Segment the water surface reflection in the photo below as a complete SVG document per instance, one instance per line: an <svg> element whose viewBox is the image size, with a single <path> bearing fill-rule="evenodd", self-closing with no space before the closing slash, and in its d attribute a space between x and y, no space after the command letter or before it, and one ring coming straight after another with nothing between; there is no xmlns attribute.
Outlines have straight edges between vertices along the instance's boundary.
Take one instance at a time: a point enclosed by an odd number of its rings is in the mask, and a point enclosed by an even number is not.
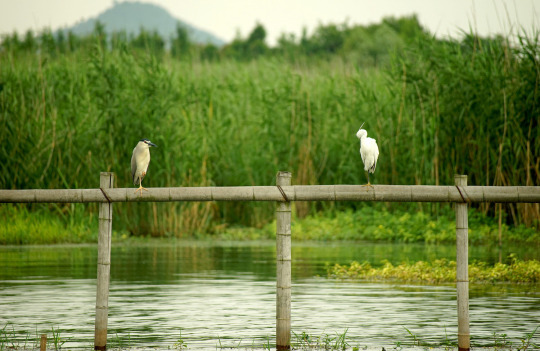
<svg viewBox="0 0 540 351"><path fill-rule="evenodd" d="M189 348L214 350L216 346L253 345L259 347L275 337L275 242L214 243L208 242L173 242L157 241L138 245L113 245L109 310L109 345L169 348L181 337ZM455 290L453 285L428 286L340 282L324 278L326 262L348 263L352 260L378 262L385 258L394 263L444 257L454 259L456 249L452 246L438 246L354 243L338 243L326 244L300 243L293 246L292 330L298 333L304 332L315 336L347 332L348 342L353 346L390 347L411 341L404 326L419 336L424 342L441 343L448 339L455 342L457 333ZM59 328L67 348L92 347L95 298L96 246L21 247L0 247L0 324L10 323L11 333L19 340ZM507 338L517 340L540 324L540 295L536 286L471 286L471 331L475 345L485 345L493 342L493 332L508 334ZM471 259L496 260L499 253L491 249L471 248ZM536 254L524 250L520 257Z"/></svg>

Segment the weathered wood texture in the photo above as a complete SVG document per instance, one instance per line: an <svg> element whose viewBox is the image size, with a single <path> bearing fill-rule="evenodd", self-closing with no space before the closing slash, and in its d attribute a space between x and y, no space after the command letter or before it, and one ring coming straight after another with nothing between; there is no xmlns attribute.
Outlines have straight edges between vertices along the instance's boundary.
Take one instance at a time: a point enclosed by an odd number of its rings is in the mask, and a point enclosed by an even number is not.
<svg viewBox="0 0 540 351"><path fill-rule="evenodd" d="M468 351L470 347L469 308L469 292L468 269L468 220L467 203L455 203L456 223L456 273L457 302L458 312L458 345L459 351ZM455 184L460 190L467 185L467 175L455 175Z"/></svg>
<svg viewBox="0 0 540 351"><path fill-rule="evenodd" d="M101 351L106 350L107 338L108 312L108 303L110 275L111 249L112 223L112 203L105 202L100 204L99 213L98 259L97 266L97 287L96 298L95 331L94 348ZM106 191L114 187L114 173L102 172L100 175L100 188Z"/></svg>
<svg viewBox="0 0 540 351"><path fill-rule="evenodd" d="M468 186L460 187L461 194L455 186L401 185L375 185L369 187L358 185L298 185L294 186L281 186L289 201L367 201L400 202L510 202L530 203L540 202L540 186ZM108 202L107 197L112 202L161 202L184 201L284 201L283 195L276 186L241 186L239 187L192 187L150 188L141 195L135 193L135 188L121 188L107 189L103 192L99 189L39 189L17 190L0 190L0 203L69 203Z"/></svg>
<svg viewBox="0 0 540 351"><path fill-rule="evenodd" d="M101 203L99 216L98 263L98 276L96 301L95 350L106 350L112 220L112 202L162 202L185 201L278 201L276 216L277 275L276 298L276 349L290 349L291 309L291 201L371 201L394 202L456 202L456 216L457 264L458 342L460 351L470 350L468 278L468 235L467 204L477 202L510 202L531 203L540 202L540 186L467 186L466 176L456 176L454 186L374 185L370 187L358 185L303 185L291 186L291 174L287 172L279 172L276 178L276 186L150 188L141 195L135 193L135 188L113 188L114 173L101 173L100 189L52 189L0 190L0 203L85 203L94 202Z"/></svg>
<svg viewBox="0 0 540 351"><path fill-rule="evenodd" d="M276 257L277 263L276 306L276 348L279 350L286 350L290 349L291 324L291 203L288 201L282 201L277 203L276 218ZM290 186L292 174L287 172L278 172L276 179L277 186Z"/></svg>
<svg viewBox="0 0 540 351"><path fill-rule="evenodd" d="M42 334L40 340L40 351L46 351L47 341L47 336L46 334Z"/></svg>

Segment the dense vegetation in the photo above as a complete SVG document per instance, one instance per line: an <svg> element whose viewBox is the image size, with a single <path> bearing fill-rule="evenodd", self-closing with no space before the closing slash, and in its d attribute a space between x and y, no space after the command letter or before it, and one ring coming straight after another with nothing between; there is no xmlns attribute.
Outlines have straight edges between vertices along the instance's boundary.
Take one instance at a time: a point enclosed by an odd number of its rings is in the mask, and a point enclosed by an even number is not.
<svg viewBox="0 0 540 351"><path fill-rule="evenodd" d="M412 211L408 208L387 210L381 203L373 206L365 206L356 210L328 211L300 218L294 215L293 224L294 241L372 241L406 243L447 244L455 243L455 216L450 206L443 207L435 217L424 211ZM98 213L86 213L84 205L73 204L67 209L62 206L55 205L50 208L29 209L23 205L8 205L0 206L0 245L79 243L97 242ZM540 231L520 225L516 226L509 226L503 223L499 228L497 221L484 215L477 210L469 210L469 244L474 245L520 244L536 246L540 241ZM235 225L229 226L215 226L211 238L226 241L247 240L275 240L277 222L273 221L259 228ZM113 240L118 241L130 240L129 226L119 225L113 224ZM203 239L210 238L206 233L196 231L196 238ZM174 237L178 233L166 232L167 236Z"/></svg>
<svg viewBox="0 0 540 351"><path fill-rule="evenodd" d="M403 263L396 266L389 262L384 260L382 267L374 267L368 262L361 263L354 261L349 265L339 265L327 266L327 276L342 279L377 281L386 281L390 280L406 282L437 284L443 282L452 283L456 281L456 262L443 259L437 259L432 262L419 261L412 263ZM540 282L540 261L534 260L522 261L513 256L507 264L501 262L490 265L483 262L472 262L469 266L469 282L474 283L493 283L497 282L514 283L528 283L535 284Z"/></svg>
<svg viewBox="0 0 540 351"><path fill-rule="evenodd" d="M120 34L108 38L98 24L93 36L57 38L48 30L35 37L30 31L21 39L15 34L4 36L0 53L0 187L9 189L32 188L96 188L100 171L115 171L118 187L130 187L129 162L134 145L139 139L147 137L160 146L154 152L145 186L272 185L277 170L292 170L295 184L356 184L365 182L355 134L363 121L370 136L377 138L381 153L374 181L381 184L452 184L454 173L465 173L473 185L540 185L540 91L539 36L521 38L513 44L506 38L481 38L469 33L461 40L440 40L432 37L412 18L386 19L383 23L367 27L343 25L320 26L312 35L298 39L285 34L275 49L265 45L265 29L259 24L246 39L239 38L223 48L191 44L181 27L165 51L165 40L145 31L130 39ZM115 206L115 226L134 234L183 236L206 232L219 232L232 223L262 227L273 219L274 204L210 203L124 204ZM539 228L539 204L506 205L496 208L488 203L478 209L487 215L504 217L505 222ZM296 213L301 217L323 208L327 210L356 209L373 204L342 203L316 204L296 203ZM53 206L47 208L68 218L78 206ZM439 206L413 205L409 208L438 213ZM96 214L96 207L89 204L87 212Z"/></svg>
<svg viewBox="0 0 540 351"><path fill-rule="evenodd" d="M124 31L111 33L102 22L96 22L93 35L79 37L69 30L59 30L53 33L49 28L36 35L31 29L21 36L16 32L2 36L2 48L6 51L17 54L26 53L34 54L38 51L52 57L81 51L87 52L93 48L96 43L111 50L128 50L143 51L155 57L162 58L168 54L177 59L193 61L215 61L231 59L247 61L261 57L284 57L291 61L302 62L339 56L363 66L379 65L388 63L390 54L397 51L402 52L409 45L416 41L430 37L420 24L416 16L399 18L387 17L380 23L367 26L349 25L348 23L319 25L310 36L305 29L299 39L293 34L282 33L275 48L266 45L266 29L259 23L245 39L239 35L230 43L222 47L211 44L199 44L193 41L191 30L181 23L177 24L175 34L170 38L164 38L155 30L149 31L142 28L137 35ZM130 4L126 3L118 6L139 6L142 4ZM155 10L155 5L144 4Z"/></svg>

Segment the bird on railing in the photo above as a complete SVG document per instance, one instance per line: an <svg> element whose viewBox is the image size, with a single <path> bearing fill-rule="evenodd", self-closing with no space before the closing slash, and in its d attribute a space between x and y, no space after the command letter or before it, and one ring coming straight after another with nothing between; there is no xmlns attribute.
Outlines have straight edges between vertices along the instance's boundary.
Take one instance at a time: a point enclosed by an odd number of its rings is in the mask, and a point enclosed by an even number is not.
<svg viewBox="0 0 540 351"><path fill-rule="evenodd" d="M142 181L146 174L150 161L150 153L149 149L151 146L158 147L149 140L147 139L141 139L133 150L131 161L131 171L132 179L135 186L139 182L139 188L135 192L136 194L139 190L141 198L143 190L147 191L147 189L142 186Z"/></svg>
<svg viewBox="0 0 540 351"><path fill-rule="evenodd" d="M365 186L371 186L369 178L369 173L374 173L376 168L376 164L378 159L379 154L379 150L375 139L367 137L367 131L362 128L365 123L365 121L361 126L359 130L356 135L360 140L360 153L362 160L364 164L364 170L366 171L367 175L368 182Z"/></svg>

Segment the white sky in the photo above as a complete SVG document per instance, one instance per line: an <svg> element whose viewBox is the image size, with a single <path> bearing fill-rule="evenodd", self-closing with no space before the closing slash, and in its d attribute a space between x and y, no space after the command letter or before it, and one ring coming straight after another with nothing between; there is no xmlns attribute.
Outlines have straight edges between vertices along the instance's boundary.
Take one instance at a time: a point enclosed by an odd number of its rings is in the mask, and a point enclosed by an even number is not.
<svg viewBox="0 0 540 351"><path fill-rule="evenodd" d="M211 32L226 41L232 41L238 32L245 38L259 21L267 29L268 43L273 46L281 33L294 33L299 36L303 27L307 27L309 33L320 23L342 23L347 20L349 24L367 24L380 22L383 17L417 14L421 23L438 36L457 36L460 28L468 30L471 25L481 36L496 33L506 34L524 27L528 32L540 28L540 0L148 0L167 9L172 15L197 27ZM113 5L113 0L0 0L0 33L18 32L23 33L28 29L39 31L46 27L53 29L70 26L82 19L94 17Z"/></svg>

